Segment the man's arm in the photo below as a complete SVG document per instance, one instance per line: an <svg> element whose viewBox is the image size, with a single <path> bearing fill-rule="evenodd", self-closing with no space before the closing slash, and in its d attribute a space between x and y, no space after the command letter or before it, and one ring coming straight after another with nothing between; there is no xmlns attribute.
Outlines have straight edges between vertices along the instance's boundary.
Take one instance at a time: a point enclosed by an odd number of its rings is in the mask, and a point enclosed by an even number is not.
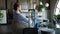
<svg viewBox="0 0 60 34"><path fill-rule="evenodd" d="M17 14L19 15L18 18L20 20L24 22L28 23L28 19L25 17L23 17L25 16L21 14Z"/></svg>

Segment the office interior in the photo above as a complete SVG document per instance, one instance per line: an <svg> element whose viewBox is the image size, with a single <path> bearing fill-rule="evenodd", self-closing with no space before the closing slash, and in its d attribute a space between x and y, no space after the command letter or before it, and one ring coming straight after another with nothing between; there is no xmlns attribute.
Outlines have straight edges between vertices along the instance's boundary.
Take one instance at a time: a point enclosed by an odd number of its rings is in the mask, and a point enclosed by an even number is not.
<svg viewBox="0 0 60 34"><path fill-rule="evenodd" d="M35 33L35 34L60 34L60 0L0 0L0 34L29 34L30 33L31 34ZM16 25L13 20L13 12L14 10L13 10L13 5L17 2L21 4L21 13L24 14L24 16L26 16L27 19L29 20L29 22L28 25L27 25L28 27L23 26L27 24L22 24L20 23L20 24L17 23ZM27 31L23 31L26 28ZM36 32L35 32L35 30L32 29L36 29ZM20 28L22 28L22 30ZM38 33L36 33L38 31ZM31 29L29 30L29 29ZM27 29L28 29L28 30ZM32 31L31 30L32 30ZM22 31L22 32L21 31ZM29 32L28 32L29 31ZM33 31L33 32L32 31ZM32 32L32 33L31 33Z"/></svg>

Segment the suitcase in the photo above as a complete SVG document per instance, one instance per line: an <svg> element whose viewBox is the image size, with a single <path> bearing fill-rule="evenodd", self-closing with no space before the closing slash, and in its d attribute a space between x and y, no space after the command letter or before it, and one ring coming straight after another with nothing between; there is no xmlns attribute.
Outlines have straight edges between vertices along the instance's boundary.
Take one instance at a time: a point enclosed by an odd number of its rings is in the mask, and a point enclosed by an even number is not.
<svg viewBox="0 0 60 34"><path fill-rule="evenodd" d="M24 28L23 30L23 34L38 34L38 29L36 28Z"/></svg>

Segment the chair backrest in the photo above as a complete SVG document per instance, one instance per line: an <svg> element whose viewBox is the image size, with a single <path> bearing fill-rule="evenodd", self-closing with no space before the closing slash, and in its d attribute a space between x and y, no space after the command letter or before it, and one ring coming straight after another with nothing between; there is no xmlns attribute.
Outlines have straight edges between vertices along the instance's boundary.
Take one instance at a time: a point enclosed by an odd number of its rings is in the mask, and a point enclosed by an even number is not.
<svg viewBox="0 0 60 34"><path fill-rule="evenodd" d="M23 30L23 34L38 34L38 29L36 28L26 28Z"/></svg>

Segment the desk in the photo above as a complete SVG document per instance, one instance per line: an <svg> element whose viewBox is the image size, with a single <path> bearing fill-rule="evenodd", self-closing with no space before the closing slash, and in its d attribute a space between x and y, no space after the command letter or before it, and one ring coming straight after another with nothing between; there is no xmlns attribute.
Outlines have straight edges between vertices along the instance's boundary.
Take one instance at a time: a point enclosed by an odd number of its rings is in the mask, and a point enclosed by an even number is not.
<svg viewBox="0 0 60 34"><path fill-rule="evenodd" d="M39 28L38 33L39 34L43 34L40 32L46 32L50 34L55 34L55 30L47 28Z"/></svg>

